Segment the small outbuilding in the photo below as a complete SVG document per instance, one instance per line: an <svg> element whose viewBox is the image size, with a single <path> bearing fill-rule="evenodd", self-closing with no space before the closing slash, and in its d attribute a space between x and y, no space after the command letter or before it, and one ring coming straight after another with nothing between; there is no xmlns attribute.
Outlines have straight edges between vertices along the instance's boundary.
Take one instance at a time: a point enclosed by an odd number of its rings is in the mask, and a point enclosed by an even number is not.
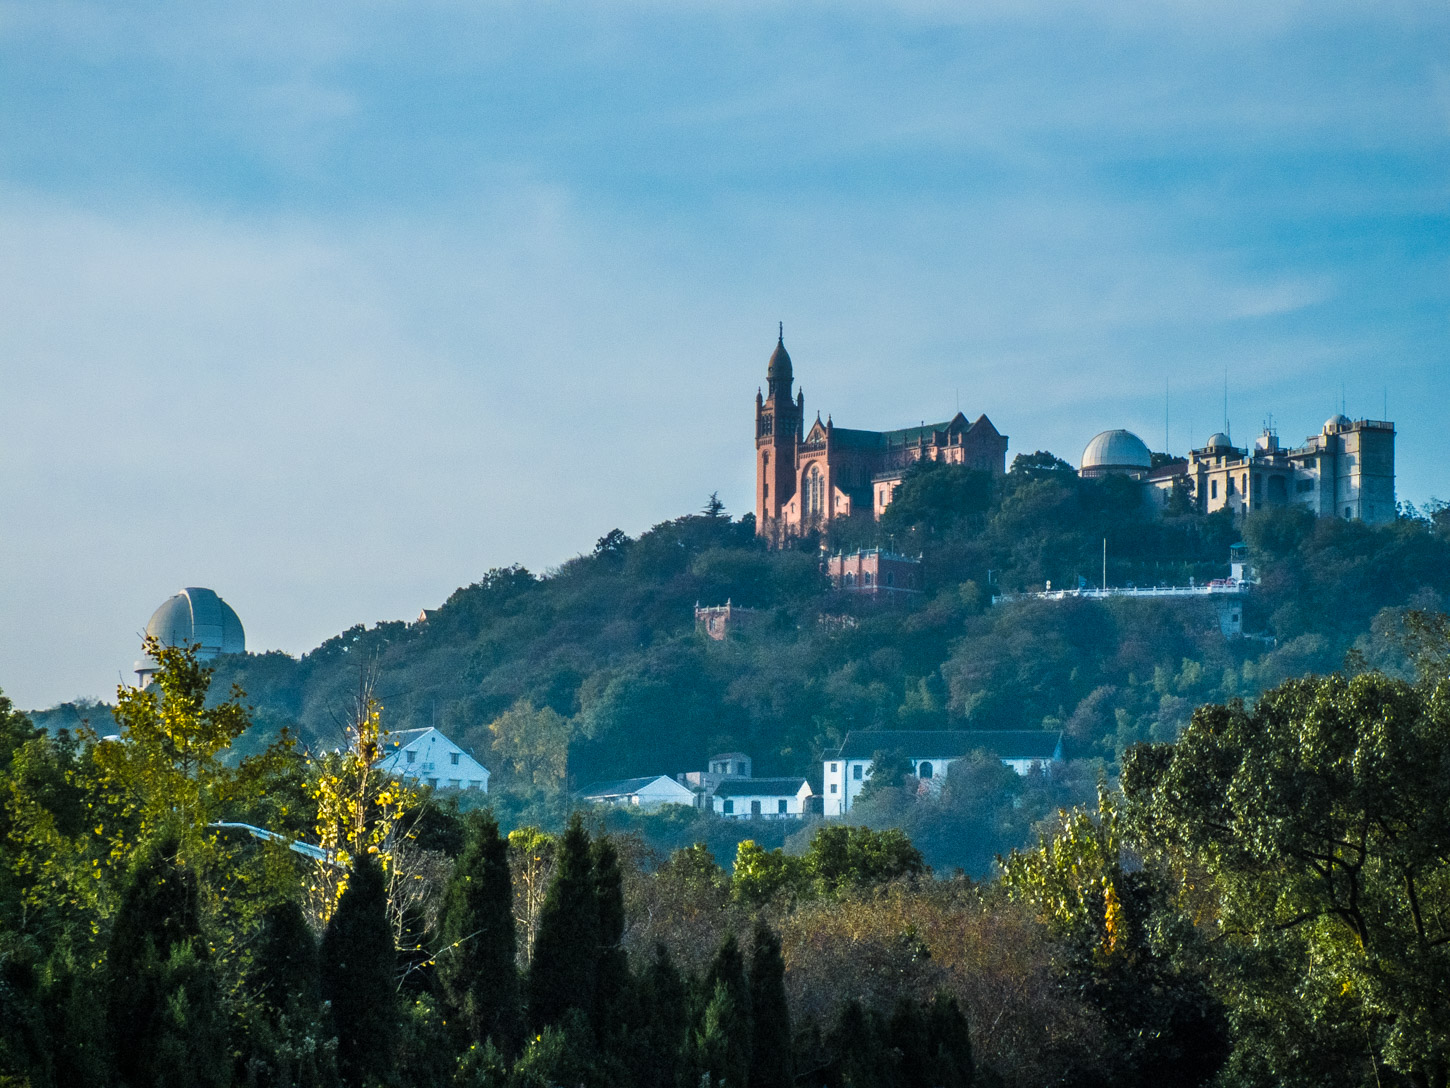
<svg viewBox="0 0 1450 1088"><path fill-rule="evenodd" d="M808 800L813 794L807 779L797 777L779 778L731 778L723 780L716 786L711 801L712 812L726 818L798 818L805 814Z"/></svg>
<svg viewBox="0 0 1450 1088"><path fill-rule="evenodd" d="M657 775L594 783L579 791L578 798L591 803L638 807L647 810L667 804L695 805L695 793L668 775Z"/></svg>

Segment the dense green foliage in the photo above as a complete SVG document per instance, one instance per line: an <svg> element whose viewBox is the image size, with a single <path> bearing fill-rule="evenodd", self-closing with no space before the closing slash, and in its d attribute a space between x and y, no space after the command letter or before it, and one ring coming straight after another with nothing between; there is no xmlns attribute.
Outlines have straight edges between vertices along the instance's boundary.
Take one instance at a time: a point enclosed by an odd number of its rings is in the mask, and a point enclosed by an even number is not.
<svg viewBox="0 0 1450 1088"><path fill-rule="evenodd" d="M1258 702L1201 706L1178 744L1133 748L1124 763L1124 795L1102 782L1096 808L1062 813L988 885L933 875L901 829L807 824L787 850L742 841L729 873L699 844L660 857L634 835L609 835L574 815L562 835L521 828L504 841L491 814L428 800L376 854L361 853L324 928L313 891L332 865L251 840L232 844L211 818L286 816L299 829L315 828L320 791L295 786L328 773L285 744L237 767L213 757L247 719L236 703L207 714L208 671L174 652L153 708L127 706L123 753L91 736L51 738L0 702L0 775L11 799L1 846L0 1077L35 1088L65 1085L405 1085L409 1088L696 1088L776 1088L797 1082L839 1088L963 1088L974 1084L1033 1085L1443 1086L1450 1066L1450 830L1445 799L1450 767L1450 619L1410 613L1397 640L1363 646L1354 673L1284 681ZM865 804L950 805L950 794L908 802L893 783ZM1402 678L1364 668L1371 657L1396 663ZM237 784L270 790L264 809Z"/></svg>
<svg viewBox="0 0 1450 1088"><path fill-rule="evenodd" d="M755 757L757 774L819 774L819 756L853 728L1040 728L1067 732L1073 757L1115 762L1135 742L1172 740L1199 704L1251 697L1294 675L1333 670L1399 608L1444 608L1450 588L1450 519L1438 510L1378 527L1271 508L1253 514L1241 528L1259 582L1245 607L1250 639L1224 640L1207 602L1127 599L1040 601L991 606L993 593L1099 583L1106 538L1109 583L1147 585L1222 577L1239 530L1227 515L1154 514L1130 480L1082 480L1047 453L1020 457L1004 479L930 462L911 473L883 519L836 523L827 548L881 545L923 557L927 591L889 608L830 590L819 569L819 540L807 539L795 550L767 551L754 535L751 516L733 520L716 508L663 523L635 538L611 531L593 551L539 577L518 567L492 570L419 621L352 628L299 659L276 653L221 659L217 679L245 687L258 723L240 745L247 752L286 724L310 743L330 747L362 667L375 671L391 729L437 724L494 771L492 804L505 828L531 822L560 831L569 810L560 794L595 780L699 769L712 751L743 750ZM1027 841L1031 824L1063 804L1088 800L1097 771L1089 768L1046 790L1000 782L998 791L962 790L949 818L910 812L898 796L874 821L907 826L932 863L985 876L992 856ZM715 643L694 632L693 606L727 601L759 610L740 634ZM702 839L729 853L728 828L685 827L674 818L632 824L662 848Z"/></svg>

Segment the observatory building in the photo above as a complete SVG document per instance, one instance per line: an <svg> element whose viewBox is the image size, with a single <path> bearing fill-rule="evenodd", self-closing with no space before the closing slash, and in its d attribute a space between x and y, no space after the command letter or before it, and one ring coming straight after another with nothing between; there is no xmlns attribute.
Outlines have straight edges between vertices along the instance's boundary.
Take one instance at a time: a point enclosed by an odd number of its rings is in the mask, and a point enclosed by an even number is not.
<svg viewBox="0 0 1450 1088"><path fill-rule="evenodd" d="M1177 494L1182 506L1204 515L1228 508L1237 518L1259 507L1300 505L1318 514L1378 524L1395 520L1395 428L1393 422L1332 416L1298 448L1284 448L1274 431L1266 429L1249 448L1237 448L1226 433L1213 433L1204 447L1190 450L1187 458L1174 458L1154 467L1147 445L1127 430L1109 430L1096 435L1084 450L1079 474L1085 478L1120 475L1150 484L1159 508L1168 509Z"/></svg>
<svg viewBox="0 0 1450 1088"><path fill-rule="evenodd" d="M198 645L197 659L202 661L211 660L222 654L241 653L245 651L245 636L243 626L235 611L210 588L188 587L169 598L156 609L145 628L146 635L169 647ZM135 664L138 686L145 687L159 667L155 660L148 656Z"/></svg>

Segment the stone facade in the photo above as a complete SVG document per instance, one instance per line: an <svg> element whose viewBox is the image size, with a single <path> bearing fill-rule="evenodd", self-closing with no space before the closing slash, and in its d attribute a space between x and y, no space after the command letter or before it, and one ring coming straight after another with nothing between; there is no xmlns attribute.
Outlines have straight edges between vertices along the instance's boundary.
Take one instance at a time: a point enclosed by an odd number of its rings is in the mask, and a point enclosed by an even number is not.
<svg viewBox="0 0 1450 1088"><path fill-rule="evenodd" d="M983 414L970 423L962 413L945 422L882 432L835 428L831 418L819 418L806 430L803 390L792 399L793 371L782 333L767 368L767 391L756 399L757 532L773 543L821 529L836 518L865 513L880 518L909 466L922 459L961 464L998 475L1005 474L1008 441Z"/></svg>
<svg viewBox="0 0 1450 1088"><path fill-rule="evenodd" d="M1360 520L1373 524L1393 521L1396 516L1394 447L1396 434L1393 422L1364 419L1352 421L1341 415L1330 418L1318 434L1310 435L1299 448L1281 448L1276 434L1266 431L1251 449L1236 448L1225 434L1214 434L1204 448L1190 451L1188 459L1157 467L1147 475L1162 508L1170 507L1175 495L1202 514L1229 508L1237 517L1261 506L1303 505L1318 515Z"/></svg>
<svg viewBox="0 0 1450 1088"><path fill-rule="evenodd" d="M878 549L864 549L848 554L838 553L828 556L825 563L825 568L834 588L845 591L875 595L889 595L919 593L923 587L921 560Z"/></svg>

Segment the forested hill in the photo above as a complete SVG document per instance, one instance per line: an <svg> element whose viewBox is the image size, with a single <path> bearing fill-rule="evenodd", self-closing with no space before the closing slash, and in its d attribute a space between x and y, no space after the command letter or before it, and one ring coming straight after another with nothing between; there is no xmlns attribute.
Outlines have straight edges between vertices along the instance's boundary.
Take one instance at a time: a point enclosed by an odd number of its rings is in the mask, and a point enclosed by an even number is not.
<svg viewBox="0 0 1450 1088"><path fill-rule="evenodd" d="M711 752L734 749L754 755L757 774L819 774L818 756L851 728L1064 728L1077 754L1115 759L1131 742L1173 738L1197 704L1253 695L1289 676L1338 669L1354 646L1377 664L1395 666L1372 629L1392 624L1397 608L1443 609L1450 589L1450 511L1409 516L1379 528L1280 509L1253 514L1242 528L1259 581L1246 610L1246 627L1269 638L1225 641L1206 605L1123 600L1107 604L1073 601L991 607L990 591L1098 581L1106 537L1110 583L1148 585L1224 576L1237 529L1227 515L1151 514L1137 485L1121 479L1083 480L1050 454L1020 456L1002 480L953 466L924 465L907 479L880 526L865 519L835 526L826 548L884 545L923 557L929 589L916 599L890 607L832 592L819 567L821 540L804 540L796 550L767 551L756 538L751 515L734 520L715 503L631 538L616 530L603 535L594 551L541 576L517 567L490 570L417 623L392 622L347 630L299 659L276 652L220 659L214 693L240 683L257 709L253 745L286 723L310 743L332 744L364 672L373 672L389 728L437 724L496 771L496 784L547 791L596 779L701 768ZM751 630L719 643L695 634L692 608L728 601L762 611Z"/></svg>

